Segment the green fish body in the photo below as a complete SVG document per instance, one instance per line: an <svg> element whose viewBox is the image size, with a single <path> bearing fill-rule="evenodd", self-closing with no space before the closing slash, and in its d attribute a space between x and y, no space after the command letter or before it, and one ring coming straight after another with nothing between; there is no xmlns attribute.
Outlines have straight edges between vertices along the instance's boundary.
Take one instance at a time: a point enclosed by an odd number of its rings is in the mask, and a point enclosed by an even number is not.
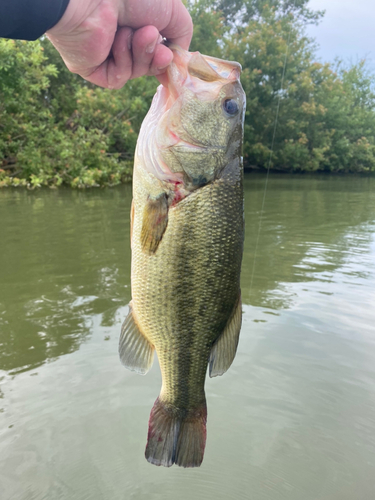
<svg viewBox="0 0 375 500"><path fill-rule="evenodd" d="M150 415L146 459L155 465L193 467L202 463L206 438L206 404L204 384L208 364L210 376L221 375L227 370L235 357L241 325L240 275L244 233L243 208L243 174L241 154L244 106L244 94L239 81L239 65L186 52L176 46L174 61L168 72L169 88L160 87L143 125L138 142L134 169L132 219L132 300L129 314L123 325L120 341L120 357L125 367L145 374L152 365L154 348L157 354L162 374L162 389Z"/></svg>

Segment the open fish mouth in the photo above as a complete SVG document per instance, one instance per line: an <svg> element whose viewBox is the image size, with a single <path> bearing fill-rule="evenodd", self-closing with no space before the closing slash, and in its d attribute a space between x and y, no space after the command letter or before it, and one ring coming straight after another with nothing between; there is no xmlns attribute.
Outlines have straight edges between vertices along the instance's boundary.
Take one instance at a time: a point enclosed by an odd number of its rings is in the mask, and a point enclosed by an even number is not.
<svg viewBox="0 0 375 500"><path fill-rule="evenodd" d="M175 44L170 44L169 47L174 53L174 59L169 67L167 71L167 86L159 87L157 95L155 97L156 103L156 112L162 113L160 120L162 122L164 113L168 112L179 98L185 94L191 92L202 101L214 101L217 97L223 86L238 81L241 73L241 66L238 62L220 60L213 57L203 55L198 52L192 53L184 50ZM199 141L192 138L191 146L200 146ZM173 139L179 139L175 133ZM171 129L168 134L172 134ZM187 141L184 141L187 146Z"/></svg>
<svg viewBox="0 0 375 500"><path fill-rule="evenodd" d="M198 52L192 53L186 51L175 45L169 46L174 53L174 59L167 71L168 79L168 89L171 95L177 98L181 93L187 89L193 91L196 96L203 100L207 99L212 100L216 99L221 87L225 84L239 80L241 70L241 66L238 62L226 61L203 55Z"/></svg>
<svg viewBox="0 0 375 500"><path fill-rule="evenodd" d="M227 149L237 142L233 138L233 134L243 119L244 113L243 91L240 82L241 65L236 62L226 61L203 55L198 52L190 53L171 43L170 47L174 54L174 58L165 75L164 84L159 86L146 119L141 127L136 154L144 166L145 171L153 179L168 184L170 192L177 193L179 201L195 190L217 179L227 161Z"/></svg>

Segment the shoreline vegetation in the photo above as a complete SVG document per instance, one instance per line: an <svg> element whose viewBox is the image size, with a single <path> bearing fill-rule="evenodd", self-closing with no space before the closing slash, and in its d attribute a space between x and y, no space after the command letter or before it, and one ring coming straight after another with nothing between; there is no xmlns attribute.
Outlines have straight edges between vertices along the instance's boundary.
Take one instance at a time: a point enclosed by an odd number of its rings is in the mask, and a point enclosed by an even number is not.
<svg viewBox="0 0 375 500"><path fill-rule="evenodd" d="M243 68L241 80L247 96L244 148L245 170L285 172L375 174L375 76L369 72L365 60L349 66L338 60L332 64L315 62L315 41L305 35L305 26L320 21L324 13L309 9L309 0L192 0L187 2L195 27L191 50L218 57L240 61ZM52 45L44 37L36 42L28 42L0 39L0 186L57 187L62 185L78 188L101 186L114 186L131 180L134 151L139 130L158 84L155 78L141 78L127 83L123 89L114 91L96 87L68 71ZM278 106L279 110L276 134L273 142L274 124ZM283 72L286 51L288 55L284 79Z"/></svg>

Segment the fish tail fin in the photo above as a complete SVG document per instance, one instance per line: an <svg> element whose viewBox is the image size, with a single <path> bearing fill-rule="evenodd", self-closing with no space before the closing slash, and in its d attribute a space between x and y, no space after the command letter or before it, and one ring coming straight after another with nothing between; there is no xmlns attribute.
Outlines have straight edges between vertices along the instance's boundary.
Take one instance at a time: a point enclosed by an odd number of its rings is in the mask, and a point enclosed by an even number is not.
<svg viewBox="0 0 375 500"><path fill-rule="evenodd" d="M174 464L183 467L199 467L203 460L206 438L206 428L207 410L205 401L200 408L189 410L176 410L170 408L158 398L152 408L149 421L148 440L145 452L146 459L151 463L158 466L162 465L168 467Z"/></svg>

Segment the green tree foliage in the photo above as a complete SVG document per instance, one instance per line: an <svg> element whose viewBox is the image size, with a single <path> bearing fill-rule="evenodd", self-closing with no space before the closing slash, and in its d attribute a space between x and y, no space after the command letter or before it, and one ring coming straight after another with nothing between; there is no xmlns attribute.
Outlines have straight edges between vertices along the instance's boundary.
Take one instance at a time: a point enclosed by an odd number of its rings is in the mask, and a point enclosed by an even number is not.
<svg viewBox="0 0 375 500"><path fill-rule="evenodd" d="M31 42L0 40L0 186L58 186L64 183L73 187L82 187L114 185L131 179L132 161L139 128L150 104L157 82L153 79L140 79L130 83L120 91L111 91L93 86L67 71L58 54L46 40Z"/></svg>
<svg viewBox="0 0 375 500"><path fill-rule="evenodd" d="M242 81L247 97L244 150L245 167L292 171L375 172L375 107L374 76L367 72L365 61L348 67L339 62L335 65L314 62L314 44L304 33L305 24L318 22L323 13L310 10L307 0L192 0L187 2L194 22L194 36L191 49L215 56L239 61L243 67ZM36 42L0 40L0 186L57 186L64 184L74 187L113 185L130 180L136 140L143 119L150 105L157 83L155 79L145 78L129 82L122 90L116 91L95 87L67 71L59 55L45 38Z"/></svg>
<svg viewBox="0 0 375 500"><path fill-rule="evenodd" d="M308 8L308 4L309 0L197 0L190 0L187 2L191 11L198 8L203 8L210 12L220 12L226 24L239 31L249 23L253 19L262 19L267 9L272 8L278 18L283 17L289 14L293 14L294 18L306 23L316 23L320 20L324 13L323 11L314 11Z"/></svg>
<svg viewBox="0 0 375 500"><path fill-rule="evenodd" d="M314 42L305 36L304 28L307 23L318 22L322 13L308 10L308 0L293 1L285 0L264 1L260 0L200 0L191 4L196 39L200 41L202 49L195 43L193 48L203 52L216 41L216 50L222 58L238 60L242 65L243 71L241 79L247 98L244 151L245 166L291 171L375 172L375 111L374 76L369 74L363 61L346 69L314 61ZM215 21L210 24L206 23L203 38L201 24L207 17Z"/></svg>
<svg viewBox="0 0 375 500"><path fill-rule="evenodd" d="M208 54L215 57L222 57L222 46L221 48L217 40L223 40L228 30L227 26L225 24L225 19L220 11L208 11L200 2L192 6L190 11L194 24L194 34L190 49L192 51L198 51L204 54Z"/></svg>

